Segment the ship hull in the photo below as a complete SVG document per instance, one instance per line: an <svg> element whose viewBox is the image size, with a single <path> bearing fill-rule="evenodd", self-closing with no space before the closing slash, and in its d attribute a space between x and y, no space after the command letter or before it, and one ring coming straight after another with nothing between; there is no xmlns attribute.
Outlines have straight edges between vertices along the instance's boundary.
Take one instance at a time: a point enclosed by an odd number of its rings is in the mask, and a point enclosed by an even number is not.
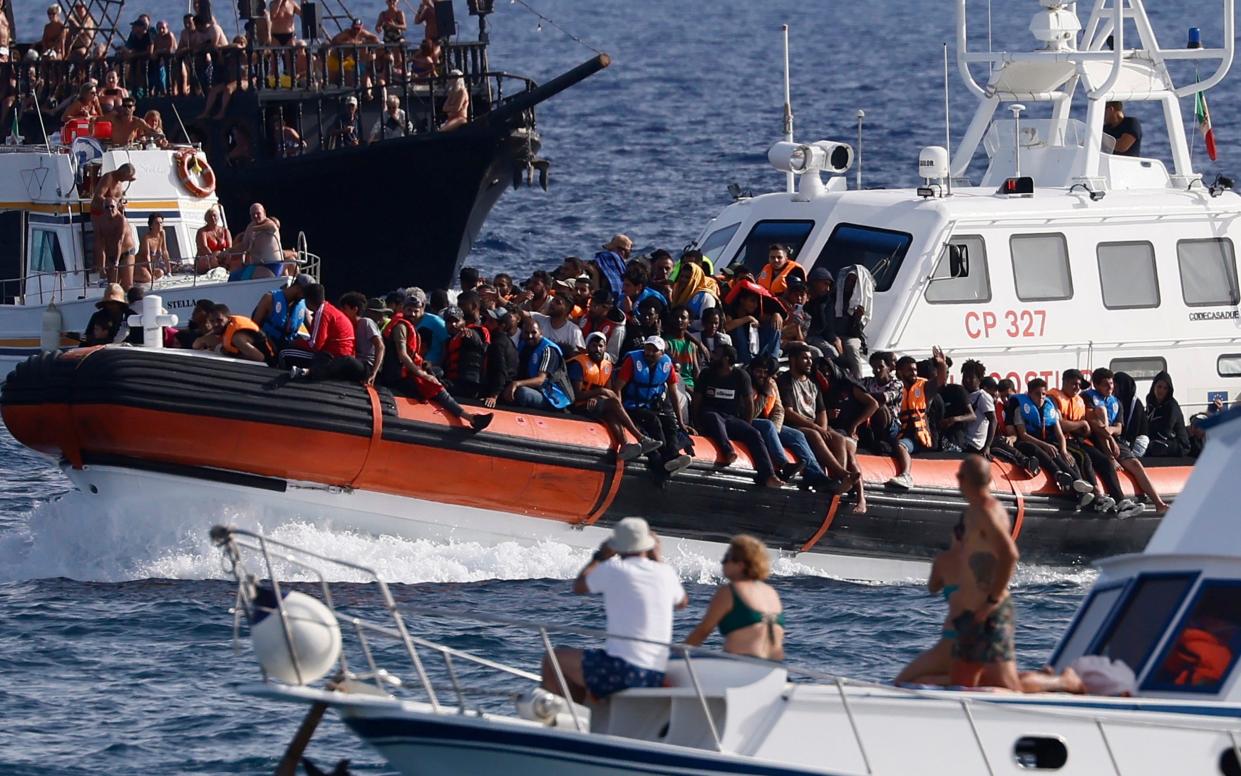
<svg viewBox="0 0 1241 776"><path fill-rule="evenodd" d="M619 518L645 515L660 534L696 554L713 553L736 533L753 533L779 554L852 579L903 577L943 548L965 504L955 486L956 459L915 458L913 490L899 493L881 486L894 472L888 457L861 456L870 509L859 515L841 498L811 490L758 488L744 448L735 464L723 467L711 442L697 438L693 465L669 481L656 476L643 461L619 462L603 426L568 416L498 410L488 431L474 435L429 405L351 384L290 382L287 376L259 365L175 352L109 347L29 360L11 375L0 399L4 421L19 442L65 460L70 476L83 491L109 500L149 490L123 486L125 471L151 481L168 477L162 492L183 494L192 482L216 493L243 492L309 520L332 514L335 524L383 534L489 542L554 540L594 548ZM1160 520L1152 515L1121 521L1079 512L1042 477L1032 479L1000 463L993 464L994 494L1012 515L1012 529L1024 561L1071 565L1111 554L1141 551ZM1167 497L1174 497L1189 474L1189 466L1150 467L1151 478Z"/></svg>

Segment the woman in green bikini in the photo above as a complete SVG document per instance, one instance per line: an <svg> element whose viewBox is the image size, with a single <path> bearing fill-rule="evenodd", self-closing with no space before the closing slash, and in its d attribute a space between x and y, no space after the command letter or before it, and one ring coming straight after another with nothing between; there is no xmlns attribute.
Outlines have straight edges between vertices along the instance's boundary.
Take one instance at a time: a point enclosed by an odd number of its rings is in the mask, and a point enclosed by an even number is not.
<svg viewBox="0 0 1241 776"><path fill-rule="evenodd" d="M906 666L894 680L894 684L929 684L948 685L953 644L957 635L951 624L954 618L960 614L961 606L953 607L953 597L968 573L963 552L964 523L960 521L954 527L951 545L935 558L928 581L928 590L933 594L940 593L948 605L948 612L945 618L940 639L934 646L922 653Z"/></svg>
<svg viewBox="0 0 1241 776"><path fill-rule="evenodd" d="M770 574L770 560L765 546L756 538L746 535L734 536L723 559L723 573L728 582L717 589L702 620L684 642L693 646L701 645L717 626L725 640L724 652L772 660L783 660L784 616L778 592L764 581Z"/></svg>

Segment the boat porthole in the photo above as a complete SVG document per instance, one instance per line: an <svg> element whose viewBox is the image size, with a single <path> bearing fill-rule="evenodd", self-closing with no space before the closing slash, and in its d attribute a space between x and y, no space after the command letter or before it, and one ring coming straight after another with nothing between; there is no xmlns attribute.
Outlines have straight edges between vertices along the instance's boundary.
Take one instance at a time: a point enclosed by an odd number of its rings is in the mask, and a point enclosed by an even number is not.
<svg viewBox="0 0 1241 776"><path fill-rule="evenodd" d="M1237 752L1234 748L1228 748L1222 752L1219 761L1219 771L1224 776L1241 776L1241 760L1239 760Z"/></svg>
<svg viewBox="0 0 1241 776"><path fill-rule="evenodd" d="M96 485L92 484L89 487L89 489L92 494L96 494L98 493L98 489Z"/></svg>
<svg viewBox="0 0 1241 776"><path fill-rule="evenodd" d="M1054 737L1040 736L1024 736L1017 740L1013 752L1014 760L1020 768L1035 770L1058 770L1066 764L1068 759L1068 752L1067 747L1062 739Z"/></svg>

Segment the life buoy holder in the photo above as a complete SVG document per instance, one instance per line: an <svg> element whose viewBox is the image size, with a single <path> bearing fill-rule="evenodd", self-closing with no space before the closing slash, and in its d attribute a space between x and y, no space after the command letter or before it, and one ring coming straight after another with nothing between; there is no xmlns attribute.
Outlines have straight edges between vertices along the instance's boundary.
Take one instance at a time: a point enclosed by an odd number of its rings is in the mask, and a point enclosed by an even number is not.
<svg viewBox="0 0 1241 776"><path fill-rule="evenodd" d="M186 149L178 152L175 158L177 175L183 186L195 197L202 198L210 196L216 190L216 176L205 156L199 151L191 149Z"/></svg>

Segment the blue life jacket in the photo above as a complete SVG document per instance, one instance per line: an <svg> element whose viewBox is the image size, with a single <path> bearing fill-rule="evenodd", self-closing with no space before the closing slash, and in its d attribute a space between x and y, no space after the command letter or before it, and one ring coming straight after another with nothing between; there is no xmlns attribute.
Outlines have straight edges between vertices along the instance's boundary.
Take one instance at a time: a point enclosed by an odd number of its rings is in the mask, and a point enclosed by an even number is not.
<svg viewBox="0 0 1241 776"><path fill-rule="evenodd" d="M538 344L522 349L525 356L525 362L522 368L522 378L527 379L539 374L544 354L549 348L554 354L549 364L546 377L540 389L541 392L550 405L556 409L565 409L571 402L571 394L567 391L563 382L566 378L563 354L559 346L544 336Z"/></svg>
<svg viewBox="0 0 1241 776"><path fill-rule="evenodd" d="M1115 424L1120 412L1120 404L1118 399L1114 394L1105 398L1094 388L1083 391L1082 395L1089 403L1095 407L1104 407L1106 411L1107 421L1109 425Z"/></svg>
<svg viewBox="0 0 1241 776"><path fill-rule="evenodd" d="M623 396L623 403L626 408L638 408L651 409L661 402L665 394L666 385L674 368L673 360L666 354L661 355L653 368L646 363L643 350L635 350L625 356L633 362L633 376L624 387Z"/></svg>
<svg viewBox="0 0 1241 776"><path fill-rule="evenodd" d="M700 322L705 303L709 299L715 298L710 292L703 290L693 295L689 300L686 306L690 314L691 325L696 322Z"/></svg>
<svg viewBox="0 0 1241 776"><path fill-rule="evenodd" d="M438 367L442 366L445 355L447 343L451 338L445 322L441 316L431 313L425 313L417 325L417 329L420 333L424 331L428 333L420 336L426 337L427 347L424 357L430 363Z"/></svg>
<svg viewBox="0 0 1241 776"><path fill-rule="evenodd" d="M622 282L626 267L625 262L617 253L610 251L600 251L593 257L596 265L606 280L612 292L619 299L622 292Z"/></svg>
<svg viewBox="0 0 1241 776"><path fill-rule="evenodd" d="M1055 427L1059 418L1059 414L1054 401L1045 397L1041 410L1027 394L1022 393L1016 395L1022 421L1028 433L1044 440L1048 439L1047 429Z"/></svg>
<svg viewBox="0 0 1241 776"><path fill-rule="evenodd" d="M306 321L307 311L304 299L300 300L290 308L289 304L283 289L279 289L272 292L272 310L262 323L262 331L279 347L286 345L295 337Z"/></svg>
<svg viewBox="0 0 1241 776"><path fill-rule="evenodd" d="M635 298L633 305L635 317L637 312L641 307L644 302L650 299L654 299L662 305L664 311L668 310L670 304L667 298L662 293L655 289L648 286Z"/></svg>

